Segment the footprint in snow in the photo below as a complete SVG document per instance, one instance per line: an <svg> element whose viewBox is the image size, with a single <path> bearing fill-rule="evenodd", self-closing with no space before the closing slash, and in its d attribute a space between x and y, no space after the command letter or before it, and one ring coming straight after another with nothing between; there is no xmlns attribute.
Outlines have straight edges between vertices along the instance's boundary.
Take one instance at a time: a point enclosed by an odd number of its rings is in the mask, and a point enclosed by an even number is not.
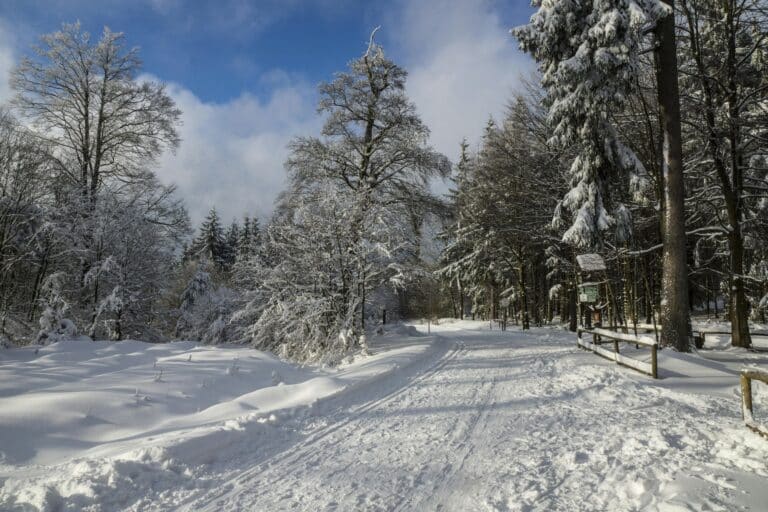
<svg viewBox="0 0 768 512"><path fill-rule="evenodd" d="M574 455L574 462L577 464L583 464L588 462L589 460L589 456L587 453L581 452L576 452Z"/></svg>

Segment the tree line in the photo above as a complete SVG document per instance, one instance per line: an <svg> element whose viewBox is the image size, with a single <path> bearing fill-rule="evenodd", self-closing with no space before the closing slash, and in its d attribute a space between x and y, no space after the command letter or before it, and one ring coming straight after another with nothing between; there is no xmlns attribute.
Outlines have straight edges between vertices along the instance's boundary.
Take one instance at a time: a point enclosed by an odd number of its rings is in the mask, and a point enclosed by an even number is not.
<svg viewBox="0 0 768 512"><path fill-rule="evenodd" d="M96 42L76 24L42 37L34 56L23 60L13 74L14 99L0 114L0 325L6 339L50 341L78 332L96 338L186 339L246 343L300 360L335 360L352 349L366 349L366 335L388 318L455 316L516 321L524 328L559 321L575 329L578 320L576 255L598 251L608 263L605 293L611 325L661 321L664 342L687 350L690 310L726 315L732 324L734 345L749 346L749 318L764 320L768 289L766 254L768 74L765 69L768 11L761 0L718 0L561 2L542 0L529 24L512 32L541 68L512 96L501 119L490 119L478 144L461 143L455 164L428 145L429 132L406 94L406 71L388 58L372 37L365 52L319 88L319 111L325 122L319 135L293 139L285 166L288 182L269 219L246 218L225 227L214 208L194 235L185 209L172 186L162 184L153 171L159 156L178 147L181 113L161 83L139 81L140 59L121 34L106 30ZM432 182L450 179L451 190L445 197L432 192Z"/></svg>
<svg viewBox="0 0 768 512"><path fill-rule="evenodd" d="M472 299L473 309L495 318L501 302L512 303L526 327L531 315L537 323L552 319L554 311L574 329L577 276L575 255L586 252L600 252L609 263L606 296L613 325L660 319L663 342L688 351L691 309L717 314L724 305L735 346L750 347L749 319L765 320L767 284L765 270L768 151L766 143L768 77L765 58L768 47L768 6L760 0L678 0L567 2L541 1L529 24L512 31L522 47L541 65L535 86L513 100L501 125L490 124L478 151L468 156L463 148L452 202L455 217L441 271L453 295Z"/></svg>
<svg viewBox="0 0 768 512"><path fill-rule="evenodd" d="M387 58L372 38L364 54L350 63L348 69L320 87L319 109L326 121L320 136L295 138L286 165L289 185L275 203L275 212L263 228L255 217L223 228L214 208L193 237L187 212L172 186L163 185L153 171L159 156L178 147L181 114L162 84L138 79L141 66L137 50L126 45L124 36L106 29L96 41L76 23L41 38L33 56L23 59L12 75L14 98L0 116L1 177L0 300L3 338L13 341L49 342L78 334L118 340L128 337L159 341L177 338L248 343L300 359L316 359L365 346L365 332L383 312L378 305L391 304L391 314L405 314L409 301L403 290L428 273L420 255L424 219L444 214L445 204L429 190L430 179L448 176L451 163L427 144L429 132L405 93L405 71Z"/></svg>

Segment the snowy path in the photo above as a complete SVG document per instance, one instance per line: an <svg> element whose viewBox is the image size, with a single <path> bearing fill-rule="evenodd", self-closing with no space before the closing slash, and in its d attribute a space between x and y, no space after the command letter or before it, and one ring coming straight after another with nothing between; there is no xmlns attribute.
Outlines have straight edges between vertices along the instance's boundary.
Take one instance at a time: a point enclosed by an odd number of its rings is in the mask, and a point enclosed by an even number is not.
<svg viewBox="0 0 768 512"><path fill-rule="evenodd" d="M562 334L446 330L442 334L451 348L420 368L380 383L381 390L367 389L353 401L348 396L335 407L327 407L304 425L298 441L265 459L244 445L242 454L208 472L205 479L216 483L206 490L164 496L176 502L154 502L159 509L175 506L183 510L703 510L765 509L768 499L766 487L768 444L741 427L737 394L733 385L708 395L675 390L675 378L655 382L574 349Z"/></svg>

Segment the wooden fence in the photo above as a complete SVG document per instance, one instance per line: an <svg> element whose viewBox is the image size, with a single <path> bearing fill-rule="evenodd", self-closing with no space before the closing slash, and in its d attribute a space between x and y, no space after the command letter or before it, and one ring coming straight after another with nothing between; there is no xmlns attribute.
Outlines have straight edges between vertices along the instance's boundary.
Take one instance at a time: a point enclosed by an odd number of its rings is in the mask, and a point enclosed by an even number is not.
<svg viewBox="0 0 768 512"><path fill-rule="evenodd" d="M610 330L625 332L637 332L652 333L657 342L659 341L660 324L637 323L636 325L630 324L628 326L620 325L613 327L606 327ZM700 349L704 348L707 336L726 336L730 338L732 334L731 331L696 328L692 330L692 337L696 348ZM750 327L750 334L752 338L768 339L768 332ZM750 350L757 352L763 352L768 351L767 348L753 345Z"/></svg>
<svg viewBox="0 0 768 512"><path fill-rule="evenodd" d="M701 346L697 346L697 348L701 348L705 344L707 335L723 336L732 337L732 331L722 331L711 330L695 329L693 332L694 338L700 337L701 341ZM750 336L753 338L768 338L768 333L761 331L751 330L750 331ZM752 349L754 351L764 351L765 349L758 348L753 346Z"/></svg>
<svg viewBox="0 0 768 512"><path fill-rule="evenodd" d="M768 384L768 372L754 369L743 369L740 376L742 395L742 408L743 418L746 426L764 437L768 438L768 427L755 420L753 412L753 404L752 381L755 380Z"/></svg>
<svg viewBox="0 0 768 512"><path fill-rule="evenodd" d="M657 359L657 353L658 345L655 339L645 336L620 333L604 329L579 329L577 346L591 351L607 359L612 360L621 365L649 375L655 379L658 378ZM641 361L620 353L618 345L623 342L649 348L651 352L651 362ZM603 338L613 341L613 352L601 346L606 343ZM585 340L583 334L592 335L592 342Z"/></svg>

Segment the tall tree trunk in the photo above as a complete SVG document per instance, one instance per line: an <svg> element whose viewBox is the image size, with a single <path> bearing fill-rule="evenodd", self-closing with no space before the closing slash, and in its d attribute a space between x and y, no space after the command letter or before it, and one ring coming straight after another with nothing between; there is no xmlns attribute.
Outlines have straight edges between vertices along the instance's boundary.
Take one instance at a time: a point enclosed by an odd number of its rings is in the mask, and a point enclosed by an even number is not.
<svg viewBox="0 0 768 512"><path fill-rule="evenodd" d="M690 316L689 307L684 201L685 195L683 176L682 144L674 13L659 20L655 31L657 40L656 61L657 90L664 143L663 160L664 196L665 201L663 231L663 258L661 320L662 324L661 339L662 344L674 346L678 351L689 351ZM670 8L674 9L674 0L663 0Z"/></svg>
<svg viewBox="0 0 768 512"><path fill-rule="evenodd" d="M530 329L529 304L526 288L526 277L525 266L521 263L518 270L518 281L520 290L522 322L522 329L526 330Z"/></svg>
<svg viewBox="0 0 768 512"><path fill-rule="evenodd" d="M740 112L741 99L736 81L737 62L736 22L734 18L735 2L724 2L723 5L727 11L726 15L728 30L728 51L727 55L728 81L729 136L732 173L733 177L732 190L734 195L733 208L729 209L729 218L730 228L729 239L731 262L731 309L730 313L732 334L732 345L747 348L751 347L751 338L748 323L748 305L745 294L743 278L744 272L744 242L742 232L743 211L742 206L743 174L741 121Z"/></svg>
<svg viewBox="0 0 768 512"><path fill-rule="evenodd" d="M744 245L739 223L736 223L729 235L731 274L731 290L730 313L732 337L732 346L748 348L752 345L748 322L748 304L745 293L743 278Z"/></svg>
<svg viewBox="0 0 768 512"><path fill-rule="evenodd" d="M570 332L576 332L578 328L578 311L577 298L578 300L576 282L574 278L569 287L568 294L568 305L569 327Z"/></svg>

